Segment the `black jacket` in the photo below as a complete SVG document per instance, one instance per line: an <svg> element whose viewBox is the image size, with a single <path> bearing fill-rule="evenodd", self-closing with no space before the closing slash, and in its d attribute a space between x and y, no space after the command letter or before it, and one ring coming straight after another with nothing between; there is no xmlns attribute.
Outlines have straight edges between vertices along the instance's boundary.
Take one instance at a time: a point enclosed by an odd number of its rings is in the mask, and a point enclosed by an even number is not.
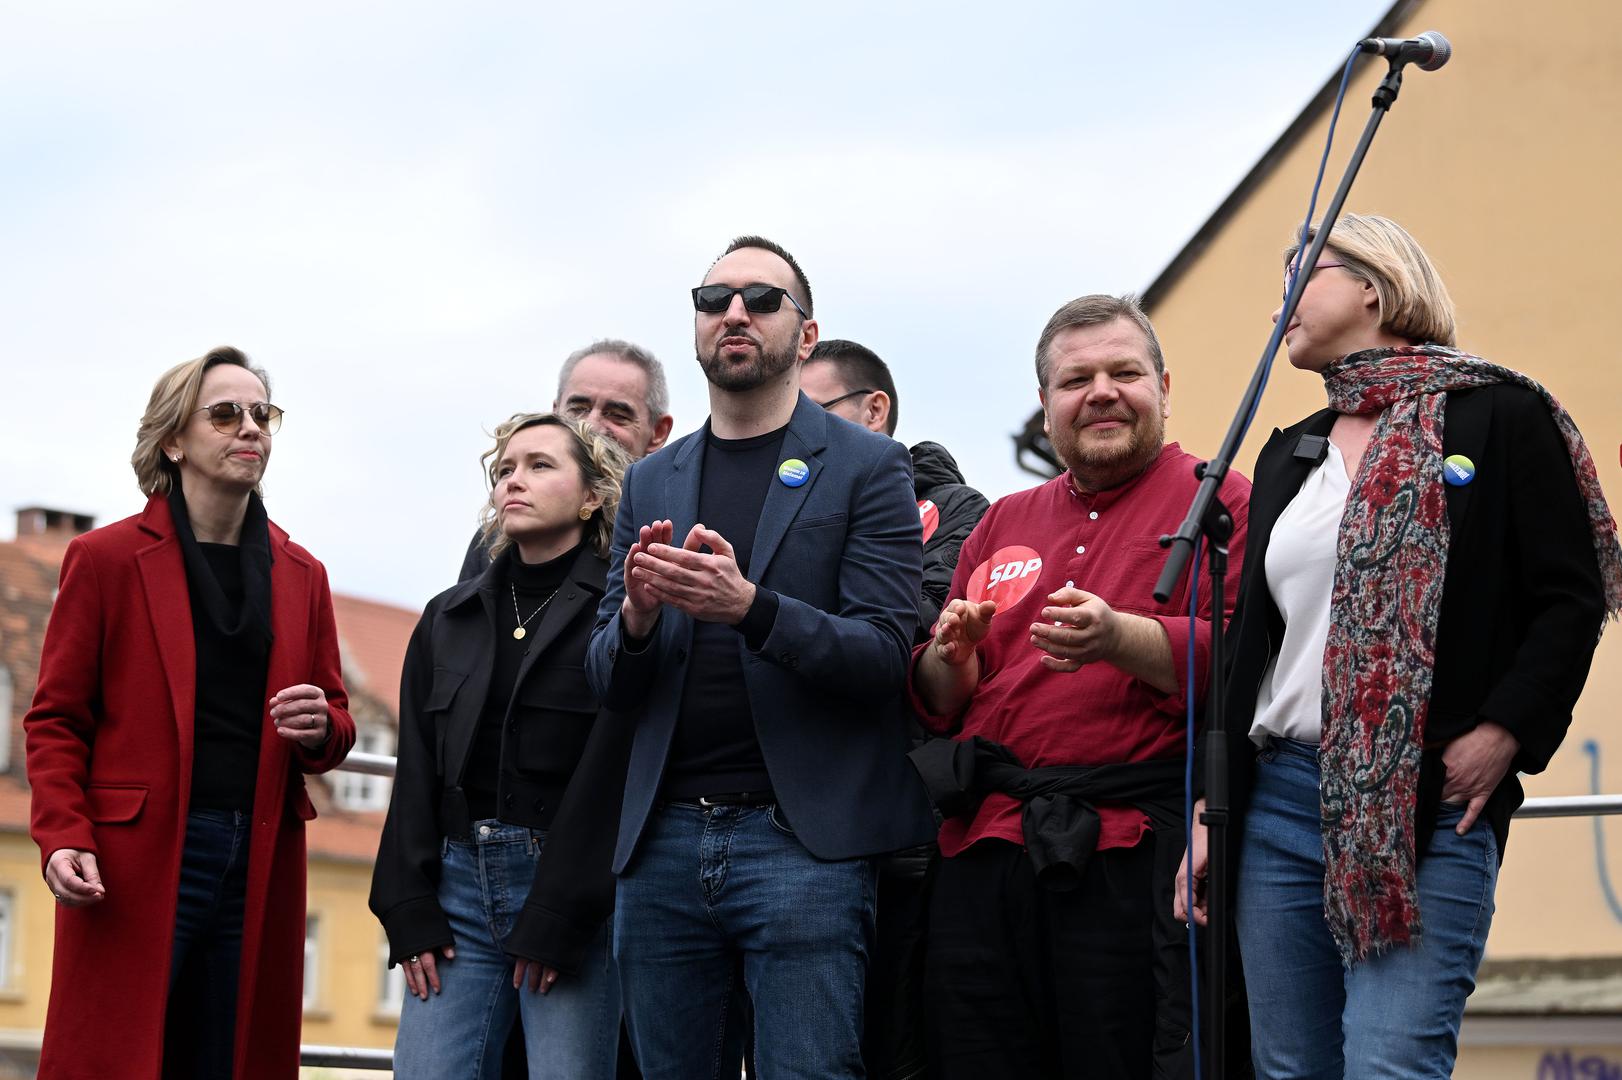
<svg viewBox="0 0 1622 1080"><path fill-rule="evenodd" d="M939 444L925 441L913 446L910 451L915 495L921 506L926 500L933 503L939 521L931 534L925 525L923 581L918 607L917 643L927 640L947 598L961 547L989 506L988 499L967 484L952 455Z"/></svg>
<svg viewBox="0 0 1622 1080"><path fill-rule="evenodd" d="M594 800L577 777L623 777L631 730L599 706L583 674L585 655L607 571L607 562L584 546L534 631L530 650L519 671L502 738L497 797L501 821L547 832L534 884L505 946L510 954L573 972L612 907L613 881L608 865L617 828L617 800ZM437 900L443 837L465 835L471 824L462 782L490 680L502 576L496 563L483 572L432 599L410 640L402 675L397 773L368 902L389 935L391 962L453 942L449 923Z"/></svg>
<svg viewBox="0 0 1622 1080"><path fill-rule="evenodd" d="M1443 426L1443 455L1464 454L1478 466L1471 484L1446 487L1450 543L1437 631L1436 660L1420 776L1417 836L1428 837L1434 829L1445 774L1440 754L1447 743L1490 719L1518 738L1521 750L1483 810L1503 849L1510 817L1525 797L1516 772L1540 773L1561 743L1588 672L1604 618L1603 589L1589 522L1566 447L1541 396L1512 384L1449 392ZM1273 526L1305 480L1313 463L1294 455L1301 435L1327 436L1337 415L1326 409L1283 431L1275 431L1257 458L1250 507L1249 538L1232 626L1226 722L1234 822L1228 835L1238 837L1251 785L1255 748L1248 738L1260 682L1282 639L1283 621L1267 587L1263 566Z"/></svg>

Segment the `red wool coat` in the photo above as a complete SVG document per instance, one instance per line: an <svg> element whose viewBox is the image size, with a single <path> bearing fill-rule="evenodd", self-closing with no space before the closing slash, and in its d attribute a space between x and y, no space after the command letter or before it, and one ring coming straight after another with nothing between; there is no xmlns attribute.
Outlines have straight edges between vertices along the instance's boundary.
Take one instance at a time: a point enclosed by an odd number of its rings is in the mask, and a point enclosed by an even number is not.
<svg viewBox="0 0 1622 1080"><path fill-rule="evenodd" d="M142 514L78 537L69 545L43 649L35 700L24 722L32 797L31 831L44 859L62 847L95 852L107 897L93 906L57 910L52 985L39 1073L40 1080L156 1080L160 1075L179 871L191 782L196 661L189 596L180 545L165 498L155 496ZM276 734L266 710L254 800L238 1001L235 1058L237 1080L290 1080L297 1075L305 920L305 821L315 816L302 776L336 767L354 744L355 731L341 677L333 610L324 567L273 523L270 527L272 644L264 701L285 687L306 682L323 688L329 703L331 738L312 752Z"/></svg>

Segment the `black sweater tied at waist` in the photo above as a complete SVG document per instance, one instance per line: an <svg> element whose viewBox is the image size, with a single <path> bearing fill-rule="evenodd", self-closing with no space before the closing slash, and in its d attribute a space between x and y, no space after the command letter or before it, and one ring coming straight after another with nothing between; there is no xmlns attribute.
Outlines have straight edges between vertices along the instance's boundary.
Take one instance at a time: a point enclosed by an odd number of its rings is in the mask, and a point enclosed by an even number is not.
<svg viewBox="0 0 1622 1080"><path fill-rule="evenodd" d="M1172 837L1175 844L1181 844L1184 766L1180 758L1088 766L1052 766L1027 769L1007 747L977 736L964 740L933 739L909 754L938 810L947 818L973 813L988 793L999 792L1021 800L1023 841L1040 883L1056 892L1077 888L1100 838L1100 821L1094 802L1127 803L1148 815L1159 837Z"/></svg>

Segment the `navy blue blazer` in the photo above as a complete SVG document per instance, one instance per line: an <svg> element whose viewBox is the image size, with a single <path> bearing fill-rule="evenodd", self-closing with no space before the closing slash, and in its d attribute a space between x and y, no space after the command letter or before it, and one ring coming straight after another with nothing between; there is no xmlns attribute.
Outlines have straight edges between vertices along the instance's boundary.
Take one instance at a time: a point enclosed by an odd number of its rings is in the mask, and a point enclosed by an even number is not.
<svg viewBox="0 0 1622 1080"><path fill-rule="evenodd" d="M781 457L805 461L810 477L797 489L772 478L756 531L748 578L779 597L775 622L759 653L750 651L739 633L738 649L761 750L782 815L807 849L818 858L839 859L878 854L924 843L935 833L924 787L910 764L904 686L914 633L922 570L921 531L907 451L900 443L829 415L802 393L785 434ZM636 725L614 861L616 874L630 862L657 796L678 718L693 631L692 618L667 604L646 647L634 652L624 648L619 614L624 595L623 562L642 525L669 518L678 544L696 522L708 425L630 467L618 509L609 576L587 658L587 677L606 707L628 716Z"/></svg>

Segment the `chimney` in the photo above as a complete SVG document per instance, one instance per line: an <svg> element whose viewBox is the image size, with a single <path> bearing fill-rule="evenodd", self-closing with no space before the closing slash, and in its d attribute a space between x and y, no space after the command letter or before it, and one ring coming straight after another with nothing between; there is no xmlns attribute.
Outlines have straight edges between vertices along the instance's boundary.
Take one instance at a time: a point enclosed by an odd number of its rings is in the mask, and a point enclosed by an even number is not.
<svg viewBox="0 0 1622 1080"><path fill-rule="evenodd" d="M65 541L93 529L95 520L93 515L43 507L28 507L17 510L16 535L19 539L30 537L49 540Z"/></svg>

